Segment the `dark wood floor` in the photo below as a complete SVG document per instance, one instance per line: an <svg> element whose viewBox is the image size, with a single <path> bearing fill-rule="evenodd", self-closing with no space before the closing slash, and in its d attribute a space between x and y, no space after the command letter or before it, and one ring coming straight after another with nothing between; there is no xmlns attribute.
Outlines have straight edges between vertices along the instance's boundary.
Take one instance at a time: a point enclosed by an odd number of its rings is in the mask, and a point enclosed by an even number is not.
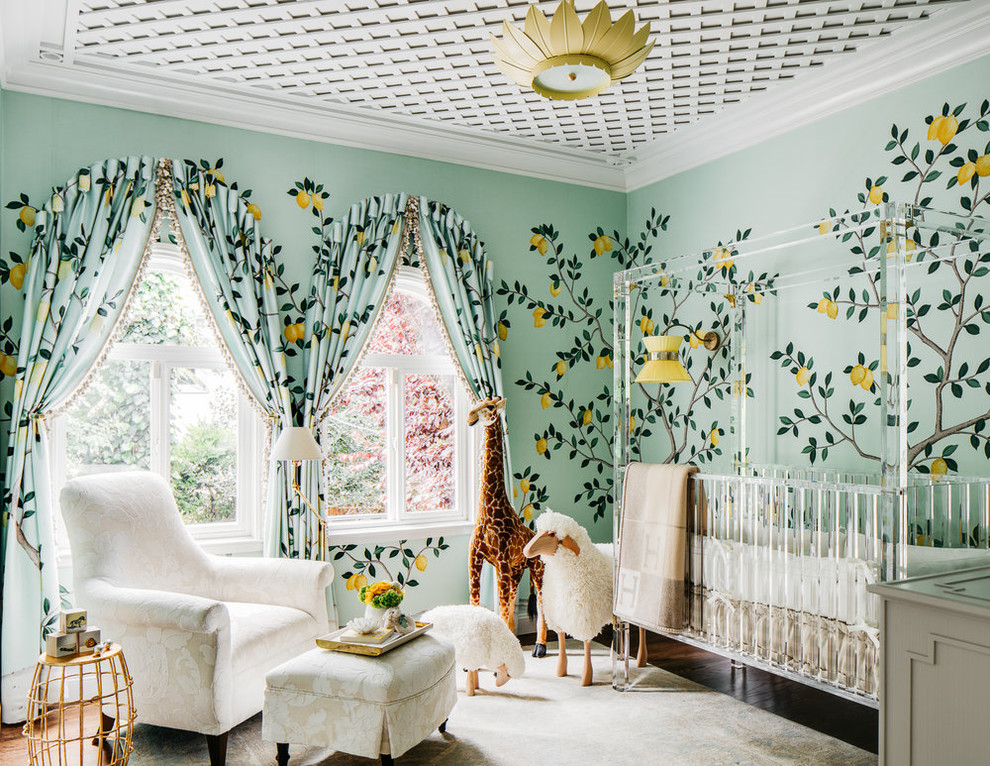
<svg viewBox="0 0 990 766"><path fill-rule="evenodd" d="M651 664L762 709L875 753L878 748L878 715L876 710L779 676L752 668L733 671L727 659L677 641L650 633L648 640ZM19 726L3 726L0 732L0 766L22 766L27 763L26 745ZM535 636L519 636L523 643L532 642ZM611 636L603 635L600 640L608 646Z"/></svg>
<svg viewBox="0 0 990 766"><path fill-rule="evenodd" d="M663 636L647 632L649 655L651 664L757 707L874 753L878 753L878 711L872 708L786 678L750 667L743 670L733 670L728 659ZM608 634L599 638L606 644L611 640ZM633 647L637 646L634 636Z"/></svg>

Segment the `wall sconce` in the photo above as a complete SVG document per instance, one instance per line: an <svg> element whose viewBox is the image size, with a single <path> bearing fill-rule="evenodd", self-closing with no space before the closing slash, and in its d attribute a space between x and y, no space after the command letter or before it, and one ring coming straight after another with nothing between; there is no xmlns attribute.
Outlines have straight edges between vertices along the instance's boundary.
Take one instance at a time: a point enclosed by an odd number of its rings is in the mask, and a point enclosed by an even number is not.
<svg viewBox="0 0 990 766"><path fill-rule="evenodd" d="M291 463L292 471L292 488L306 506L313 512L319 523L318 545L323 560L326 560L326 525L324 519L301 490L301 461L306 460L320 461L323 457L322 451L308 427L289 426L283 429L272 449L270 459L274 461L287 461Z"/></svg>
<svg viewBox="0 0 990 766"><path fill-rule="evenodd" d="M678 357L678 350L683 339L679 336L664 334L657 336L647 336L642 340L647 351L647 360L634 382L684 382L692 379ZM667 327L666 332L675 327L682 327L695 335L706 349L713 352L721 346L721 336L714 330L702 333L680 323L673 323Z"/></svg>

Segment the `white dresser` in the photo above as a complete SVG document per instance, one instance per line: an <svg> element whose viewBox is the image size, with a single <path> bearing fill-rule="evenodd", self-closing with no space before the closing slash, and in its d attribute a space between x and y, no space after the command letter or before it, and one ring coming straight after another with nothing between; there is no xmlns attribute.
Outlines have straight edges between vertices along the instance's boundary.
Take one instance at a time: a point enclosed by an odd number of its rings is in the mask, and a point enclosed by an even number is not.
<svg viewBox="0 0 990 766"><path fill-rule="evenodd" d="M880 761L883 766L985 766L990 760L990 567L966 570L870 586L869 590L881 596Z"/></svg>

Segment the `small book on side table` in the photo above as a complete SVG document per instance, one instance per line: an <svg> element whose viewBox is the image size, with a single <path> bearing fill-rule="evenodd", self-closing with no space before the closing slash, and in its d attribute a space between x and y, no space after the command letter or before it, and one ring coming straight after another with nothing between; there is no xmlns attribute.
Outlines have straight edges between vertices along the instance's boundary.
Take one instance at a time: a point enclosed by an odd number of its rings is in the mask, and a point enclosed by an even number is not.
<svg viewBox="0 0 990 766"><path fill-rule="evenodd" d="M395 631L391 628L380 628L371 633L359 633L350 629L346 629L340 636L338 640L345 642L362 644L377 645L382 643L391 637Z"/></svg>

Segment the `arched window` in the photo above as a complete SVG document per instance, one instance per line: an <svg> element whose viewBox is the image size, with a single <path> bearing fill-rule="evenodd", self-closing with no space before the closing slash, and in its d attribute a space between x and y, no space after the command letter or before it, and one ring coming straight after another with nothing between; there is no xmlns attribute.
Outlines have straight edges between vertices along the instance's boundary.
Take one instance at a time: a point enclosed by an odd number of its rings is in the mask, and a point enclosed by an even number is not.
<svg viewBox="0 0 990 766"><path fill-rule="evenodd" d="M262 422L239 391L236 379L226 365L211 326L176 247L156 243L120 329L104 361L82 392L54 423L52 476L57 494L67 479L86 474L140 468L158 473L169 482L184 520L194 535L217 553L260 550L261 447L263 436Z"/></svg>
<svg viewBox="0 0 990 766"><path fill-rule="evenodd" d="M397 530L421 535L450 530L448 525L471 520L475 498L476 434L470 433L466 423L469 398L446 347L442 330L418 269L400 268L391 297L382 309L362 361L336 399L323 424L321 440L324 449L328 513L331 518L331 541L338 543L365 537L369 530L388 528L393 536Z"/></svg>

